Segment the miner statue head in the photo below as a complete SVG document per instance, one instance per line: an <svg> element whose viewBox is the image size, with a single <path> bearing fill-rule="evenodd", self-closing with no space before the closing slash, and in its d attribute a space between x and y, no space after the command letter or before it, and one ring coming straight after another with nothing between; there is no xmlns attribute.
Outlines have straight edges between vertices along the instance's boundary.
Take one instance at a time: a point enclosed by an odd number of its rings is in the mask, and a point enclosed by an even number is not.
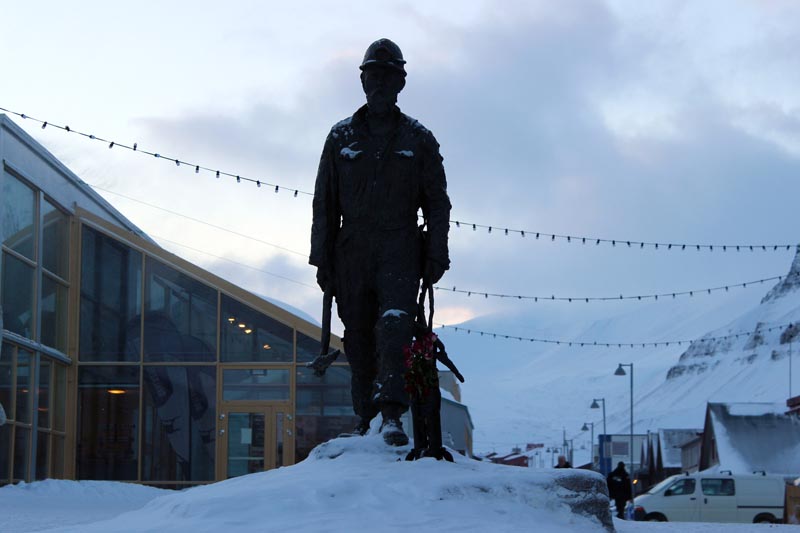
<svg viewBox="0 0 800 533"><path fill-rule="evenodd" d="M396 103L398 94L404 89L406 72L404 66L406 62L399 47L392 40L381 38L370 45L367 50L360 66L362 87L365 93L370 114L380 116L385 115L391 111Z"/></svg>

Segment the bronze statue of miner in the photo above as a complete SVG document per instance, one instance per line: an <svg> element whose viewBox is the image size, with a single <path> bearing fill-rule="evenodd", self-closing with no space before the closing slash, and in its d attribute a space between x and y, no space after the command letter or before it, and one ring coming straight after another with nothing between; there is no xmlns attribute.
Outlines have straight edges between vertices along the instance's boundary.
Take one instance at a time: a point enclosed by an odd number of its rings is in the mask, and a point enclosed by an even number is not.
<svg viewBox="0 0 800 533"><path fill-rule="evenodd" d="M404 387L404 364L403 347L411 344L417 310L416 298L423 275L430 284L436 283L449 267L448 240L450 205L439 146L432 133L396 106L397 97L405 85L405 63L400 48L389 39L379 39L368 47L361 65L361 81L367 102L350 117L334 125L326 139L317 174L313 204L310 264L317 267L317 282L324 291L335 294L339 316L345 326L344 347L352 373L351 391L355 414L361 418L354 432L364 436L372 419L380 412L382 416L381 434L388 445L401 446L409 443L399 418L408 409L409 399ZM427 226L427 238L423 239L418 222L420 208Z"/></svg>

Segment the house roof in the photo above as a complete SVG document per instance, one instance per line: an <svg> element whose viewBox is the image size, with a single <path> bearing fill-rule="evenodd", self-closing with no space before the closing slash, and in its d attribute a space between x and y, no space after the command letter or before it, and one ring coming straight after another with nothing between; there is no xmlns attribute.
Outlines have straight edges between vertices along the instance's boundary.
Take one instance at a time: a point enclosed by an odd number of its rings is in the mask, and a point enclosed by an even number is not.
<svg viewBox="0 0 800 533"><path fill-rule="evenodd" d="M784 406L780 403L708 403L707 424L712 424L719 461L718 468L740 473L749 473L755 471L765 471L769 473L792 475L800 474L800 418L783 414Z"/></svg>
<svg viewBox="0 0 800 533"><path fill-rule="evenodd" d="M681 455L681 447L685 444L697 438L702 429L658 429L658 442L661 450L662 462L663 467L668 468L679 468L682 466Z"/></svg>

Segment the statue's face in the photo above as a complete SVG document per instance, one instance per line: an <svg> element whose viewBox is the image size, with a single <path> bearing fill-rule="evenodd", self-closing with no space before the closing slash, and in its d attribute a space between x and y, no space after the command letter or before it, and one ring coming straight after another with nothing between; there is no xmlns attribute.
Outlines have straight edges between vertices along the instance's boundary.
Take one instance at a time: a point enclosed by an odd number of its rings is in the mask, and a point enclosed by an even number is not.
<svg viewBox="0 0 800 533"><path fill-rule="evenodd" d="M405 79L401 72L394 69L386 67L374 67L363 70L361 76L362 86L366 96L368 106L371 112L378 114L384 114L391 110L397 99L398 94L403 88L405 84Z"/></svg>

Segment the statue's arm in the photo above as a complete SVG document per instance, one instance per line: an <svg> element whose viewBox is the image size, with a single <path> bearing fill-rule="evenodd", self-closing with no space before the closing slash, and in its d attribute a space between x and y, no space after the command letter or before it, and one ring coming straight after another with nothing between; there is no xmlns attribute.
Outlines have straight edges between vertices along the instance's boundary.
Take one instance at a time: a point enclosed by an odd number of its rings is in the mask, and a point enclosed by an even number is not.
<svg viewBox="0 0 800 533"><path fill-rule="evenodd" d="M422 181L422 209L428 223L427 258L436 262L446 271L450 264L448 248L448 242L449 222L451 205L447 192L446 178L438 143L431 133L427 132L422 142L423 156Z"/></svg>
<svg viewBox="0 0 800 533"><path fill-rule="evenodd" d="M308 263L322 269L328 270L332 269L332 250L336 232L338 228L338 216L336 212L336 204L334 196L334 191L336 170L333 155L333 140L330 134L325 142L318 169L312 206L313 212L311 235L311 251Z"/></svg>

